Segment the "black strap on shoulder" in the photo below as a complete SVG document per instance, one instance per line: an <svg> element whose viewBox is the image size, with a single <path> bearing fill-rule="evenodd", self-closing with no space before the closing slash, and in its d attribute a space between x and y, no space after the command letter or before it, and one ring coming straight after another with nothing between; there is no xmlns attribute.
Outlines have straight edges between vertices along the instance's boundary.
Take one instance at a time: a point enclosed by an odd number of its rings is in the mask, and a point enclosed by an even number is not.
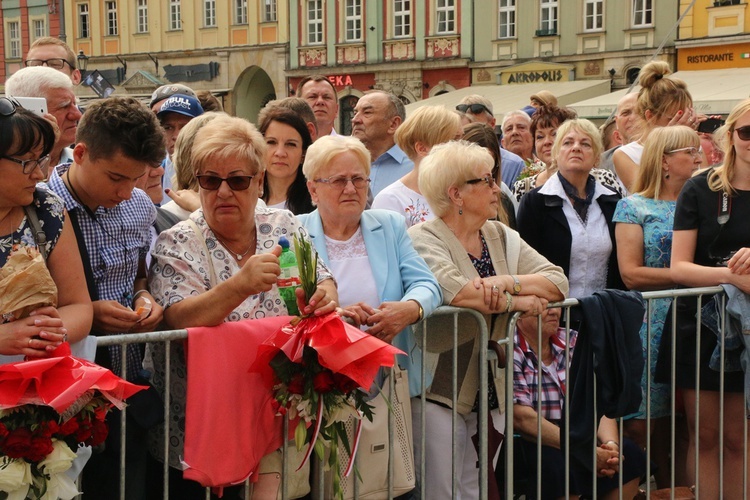
<svg viewBox="0 0 750 500"><path fill-rule="evenodd" d="M42 228L39 220L33 205L23 206L23 208L30 226L31 226L35 241L39 251L44 261L47 261L47 252L46 245L47 241L46 234Z"/></svg>
<svg viewBox="0 0 750 500"><path fill-rule="evenodd" d="M68 212L70 221L76 236L77 243L83 266L89 295L92 302L99 300L98 289L94 279L88 252L78 219L78 214L76 210L72 210Z"/></svg>
<svg viewBox="0 0 750 500"><path fill-rule="evenodd" d="M720 226L725 225L728 221L730 217L731 211L731 199L728 195L727 192L722 190L722 194L720 200L718 209L717 221Z"/></svg>

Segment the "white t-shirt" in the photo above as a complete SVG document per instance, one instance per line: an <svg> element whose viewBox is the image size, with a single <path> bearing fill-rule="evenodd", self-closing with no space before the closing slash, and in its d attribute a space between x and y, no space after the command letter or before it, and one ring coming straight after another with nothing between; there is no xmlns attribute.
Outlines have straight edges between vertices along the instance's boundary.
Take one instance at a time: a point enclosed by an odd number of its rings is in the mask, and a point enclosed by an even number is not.
<svg viewBox="0 0 750 500"><path fill-rule="evenodd" d="M385 209L397 212L404 216L407 226L410 227L419 223L434 219L434 215L429 205L423 195L407 187L399 180L384 188L375 196L372 204L372 208Z"/></svg>

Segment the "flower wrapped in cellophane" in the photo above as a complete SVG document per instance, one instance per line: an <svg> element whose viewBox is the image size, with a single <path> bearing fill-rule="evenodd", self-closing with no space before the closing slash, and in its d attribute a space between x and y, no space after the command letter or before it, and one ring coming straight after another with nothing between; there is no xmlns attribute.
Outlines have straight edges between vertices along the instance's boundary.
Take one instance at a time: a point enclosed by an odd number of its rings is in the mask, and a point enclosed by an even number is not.
<svg viewBox="0 0 750 500"><path fill-rule="evenodd" d="M275 405L278 413L287 415L295 429L294 433L297 449L308 447L301 467L314 451L332 473L334 492L337 498L343 498L343 493L340 486L338 444L343 444L351 457L344 472L346 476L352 471L361 422L355 434L354 442L350 443L345 430L345 423L350 416L372 420L372 406L368 404L368 391L381 367L393 366L396 354L403 354L400 350L346 323L335 312L324 316L312 316L297 318L274 333L259 346L257 357L250 370L260 373L265 383L273 392ZM295 246L302 284L307 299L315 292L315 253L305 241L295 238Z"/></svg>
<svg viewBox="0 0 750 500"><path fill-rule="evenodd" d="M76 458L79 446L97 446L103 443L108 432L105 416L113 406L124 407L123 400L145 388L124 381L105 368L71 356L69 345L65 342L48 358L19 362L0 366L0 493L0 497L10 500L37 499L70 499L79 494L71 477L66 474Z"/></svg>

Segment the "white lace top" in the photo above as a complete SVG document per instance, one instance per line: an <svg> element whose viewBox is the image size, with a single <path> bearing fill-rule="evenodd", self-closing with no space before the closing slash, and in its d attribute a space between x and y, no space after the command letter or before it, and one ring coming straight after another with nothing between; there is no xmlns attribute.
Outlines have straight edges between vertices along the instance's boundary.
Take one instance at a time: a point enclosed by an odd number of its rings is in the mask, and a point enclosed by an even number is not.
<svg viewBox="0 0 750 500"><path fill-rule="evenodd" d="M360 227L348 241L339 241L326 236L326 245L329 261L329 267L338 284L339 302L342 307L362 302L376 308L380 305L380 301L376 284L361 229Z"/></svg>

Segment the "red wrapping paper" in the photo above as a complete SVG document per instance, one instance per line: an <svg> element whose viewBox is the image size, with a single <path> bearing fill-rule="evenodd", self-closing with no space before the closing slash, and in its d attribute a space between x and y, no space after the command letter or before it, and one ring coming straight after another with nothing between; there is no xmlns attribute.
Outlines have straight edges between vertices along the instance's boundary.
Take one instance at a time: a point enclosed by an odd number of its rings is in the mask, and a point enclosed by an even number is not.
<svg viewBox="0 0 750 500"><path fill-rule="evenodd" d="M301 362L304 346L308 345L317 351L319 363L334 372L345 375L354 381L362 388L369 389L378 371L381 366L393 367L395 354L405 354L400 350L345 322L335 312L321 317L309 317L302 320L296 325L287 324L273 334L259 346L257 358L251 369L260 373L267 387L272 387L275 375L268 364L281 349L292 362Z"/></svg>
<svg viewBox="0 0 750 500"><path fill-rule="evenodd" d="M6 409L27 404L46 405L51 407L61 414L89 390L95 389L99 391L116 407L123 408L123 400L148 387L133 384L122 379L107 369L88 361L72 357L69 345L64 343L54 351L51 357L7 364L0 366L0 409Z"/></svg>

